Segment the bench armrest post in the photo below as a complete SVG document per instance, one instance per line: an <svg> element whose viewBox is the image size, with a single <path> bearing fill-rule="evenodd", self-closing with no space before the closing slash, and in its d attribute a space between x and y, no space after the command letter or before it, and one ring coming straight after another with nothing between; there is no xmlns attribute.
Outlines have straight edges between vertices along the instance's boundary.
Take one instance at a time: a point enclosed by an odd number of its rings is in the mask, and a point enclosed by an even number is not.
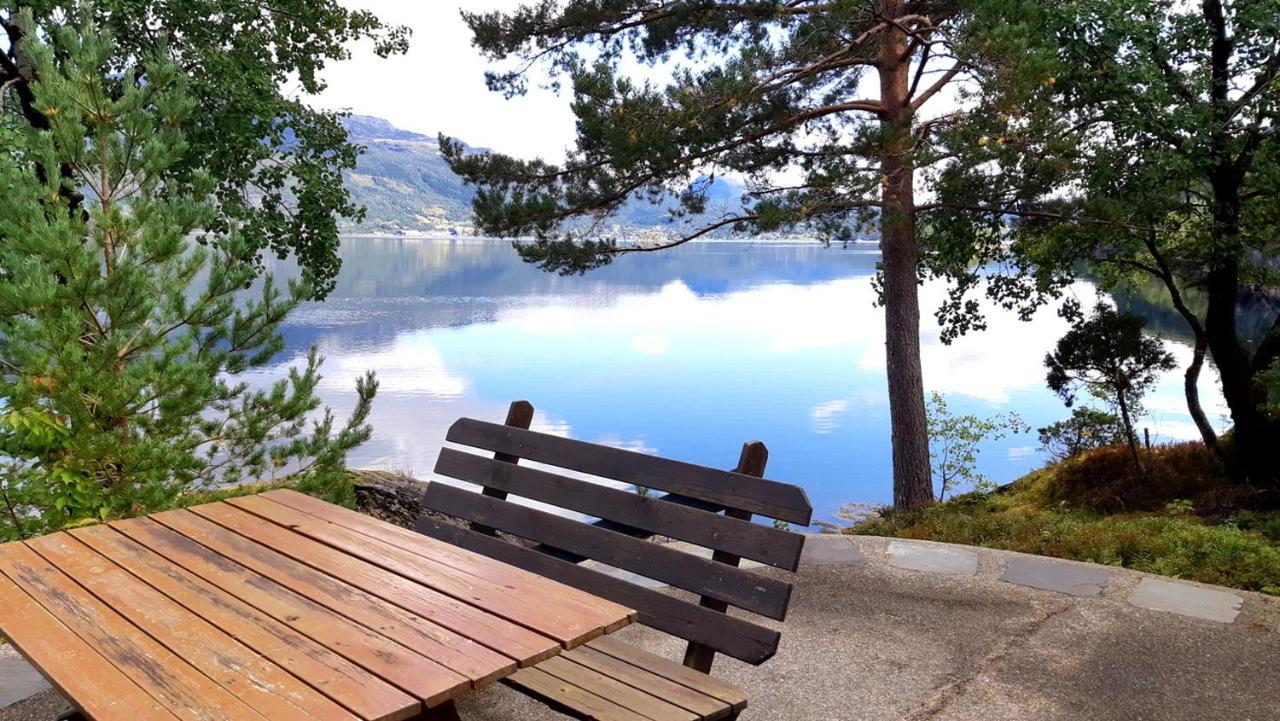
<svg viewBox="0 0 1280 721"><path fill-rule="evenodd" d="M504 425L528 430L531 425L535 410L530 402L523 400L511 402ZM507 492L492 487L484 486L482 492L486 496L503 500L507 498ZM495 460L518 465L520 458L516 456L499 452L494 455ZM495 529L473 522L470 529L492 536L497 536Z"/></svg>
<svg viewBox="0 0 1280 721"><path fill-rule="evenodd" d="M757 441L744 443L735 472L756 477L763 477L768 459L768 450L764 443ZM687 667L709 674L714 661L715 650L695 642L689 642L683 663ZM739 566L740 556L717 550L713 552L712 560L732 566ZM720 612L727 612L728 604L720 600L703 596L700 600L701 606ZM724 515L746 521L751 520L752 513L727 507Z"/></svg>

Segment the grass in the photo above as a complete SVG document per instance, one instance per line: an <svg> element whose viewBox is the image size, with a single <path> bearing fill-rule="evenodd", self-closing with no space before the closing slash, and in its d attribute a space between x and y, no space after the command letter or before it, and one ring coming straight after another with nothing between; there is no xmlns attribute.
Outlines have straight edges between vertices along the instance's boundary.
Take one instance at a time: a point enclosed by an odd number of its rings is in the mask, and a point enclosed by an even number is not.
<svg viewBox="0 0 1280 721"><path fill-rule="evenodd" d="M1112 463L1105 454L1101 460L1075 459L1031 473L999 493L964 495L916 512L888 512L855 525L850 533L951 542L1112 565L1205 583L1280 595L1280 513L1251 512L1228 514L1219 507L1197 506L1207 498L1223 498L1225 488L1219 483L1181 483L1156 476L1151 486L1183 492L1199 488L1192 498L1164 498L1160 510L1150 510L1161 498L1153 489L1126 488L1130 509L1115 510L1117 484L1097 480L1086 490L1080 482L1093 465ZM1089 495L1108 511L1101 511L1079 496L1082 491L1101 488L1110 489ZM1186 449L1177 449L1169 460L1185 461ZM1143 510L1132 510L1133 498L1144 498Z"/></svg>

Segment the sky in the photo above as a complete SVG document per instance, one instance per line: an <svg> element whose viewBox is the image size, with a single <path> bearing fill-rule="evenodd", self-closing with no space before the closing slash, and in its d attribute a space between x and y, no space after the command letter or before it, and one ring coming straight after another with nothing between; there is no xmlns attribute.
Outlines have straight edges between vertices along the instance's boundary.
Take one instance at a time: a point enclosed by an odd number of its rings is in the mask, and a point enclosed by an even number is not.
<svg viewBox="0 0 1280 721"><path fill-rule="evenodd" d="M474 11L514 9L521 0L343 0L346 6L371 10L388 24L406 25L413 30L408 54L379 59L368 42L352 48L352 59L331 65L323 75L330 87L311 101L318 107L381 117L404 129L431 135L442 132L471 144L526 158L539 157L559 161L573 140L573 118L567 97L533 87L526 97L508 100L486 88L483 75L489 64L471 44L471 34L458 15L461 7Z"/></svg>

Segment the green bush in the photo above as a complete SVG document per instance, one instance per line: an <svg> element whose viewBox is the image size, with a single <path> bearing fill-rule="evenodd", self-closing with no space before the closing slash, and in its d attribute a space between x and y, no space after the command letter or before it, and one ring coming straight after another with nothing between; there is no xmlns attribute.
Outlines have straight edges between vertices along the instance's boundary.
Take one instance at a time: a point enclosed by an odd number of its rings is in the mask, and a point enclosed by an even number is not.
<svg viewBox="0 0 1280 721"><path fill-rule="evenodd" d="M1189 500L1196 509L1208 511L1231 502L1235 486L1223 472L1214 457L1200 442L1186 442L1140 451L1148 472L1144 475L1134 466L1128 449L1123 446L1112 446L1088 451L1049 467L1050 474L1040 486L1041 500L1048 506L1066 506L1105 514L1160 510L1173 500Z"/></svg>

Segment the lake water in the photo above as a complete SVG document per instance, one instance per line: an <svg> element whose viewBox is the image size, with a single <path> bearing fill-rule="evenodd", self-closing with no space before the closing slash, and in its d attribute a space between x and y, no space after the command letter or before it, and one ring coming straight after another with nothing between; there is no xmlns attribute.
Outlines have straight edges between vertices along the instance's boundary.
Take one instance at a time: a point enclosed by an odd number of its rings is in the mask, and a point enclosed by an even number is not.
<svg viewBox="0 0 1280 721"><path fill-rule="evenodd" d="M502 422L509 401L526 398L538 409L535 429L719 467L732 467L744 440L764 440L771 452L767 476L806 487L815 508L815 520L834 521L837 509L847 502L887 503L891 500L890 436L884 370L884 328L872 286L878 254L873 245L826 248L817 243L697 242L672 251L624 256L608 267L578 278L547 274L521 262L507 242L493 240L349 238L342 247L343 271L328 300L302 308L284 328L289 350L278 365L260 371L258 381L281 375L315 343L325 356L323 400L342 414L353 406L355 376L376 369L381 383L372 418L374 437L348 459L353 467L393 469L428 478L448 425L461 415ZM924 376L927 388L947 395L953 412L987 415L1015 410L1035 429L1069 414L1044 384L1043 357L1067 326L1050 311L1027 323L1003 312L992 313L989 329L944 346L930 314L944 294L937 284L922 288ZM1148 426L1155 440L1196 438L1183 401L1180 372L1173 372L1148 399ZM980 469L995 482L1008 482L1043 462L1034 433L987 444ZM1207 371L1202 390L1212 419L1223 415ZM1189 359L1189 348L1169 342L1181 364ZM1095 293L1082 283L1073 290L1088 303Z"/></svg>

